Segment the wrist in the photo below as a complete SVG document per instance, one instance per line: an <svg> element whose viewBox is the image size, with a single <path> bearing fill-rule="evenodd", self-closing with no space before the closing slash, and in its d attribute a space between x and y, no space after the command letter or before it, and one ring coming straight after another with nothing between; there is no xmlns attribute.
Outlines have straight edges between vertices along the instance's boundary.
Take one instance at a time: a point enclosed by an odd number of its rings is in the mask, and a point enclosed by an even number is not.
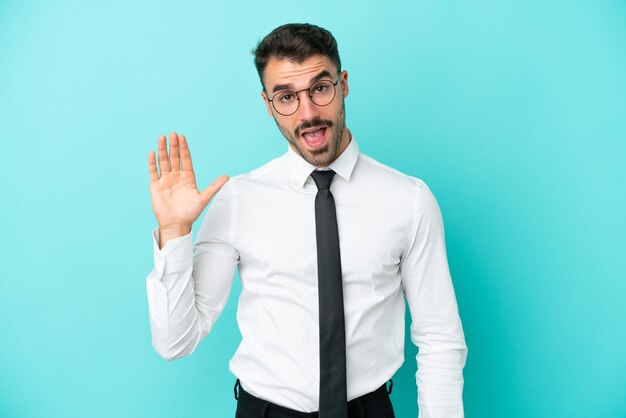
<svg viewBox="0 0 626 418"><path fill-rule="evenodd" d="M191 226L183 225L170 225L172 226L159 227L160 234L159 241L159 249L162 249L169 240L175 239L189 234L191 230Z"/></svg>
<svg viewBox="0 0 626 418"><path fill-rule="evenodd" d="M159 230L162 238L165 236L171 239L189 234L191 231L191 225L176 224L176 225L159 226Z"/></svg>

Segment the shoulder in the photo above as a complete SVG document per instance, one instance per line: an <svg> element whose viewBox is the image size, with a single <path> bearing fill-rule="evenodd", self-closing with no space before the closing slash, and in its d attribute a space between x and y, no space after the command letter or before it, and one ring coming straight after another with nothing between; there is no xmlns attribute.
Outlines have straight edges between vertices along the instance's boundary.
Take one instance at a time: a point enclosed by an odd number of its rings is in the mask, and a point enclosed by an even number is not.
<svg viewBox="0 0 626 418"><path fill-rule="evenodd" d="M359 158L355 169L359 169L359 175L363 176L374 187L379 187L388 190L396 195L405 195L409 198L414 199L418 195L427 194L431 193L429 187L423 179L405 173L388 165L384 164L370 156L359 152Z"/></svg>
<svg viewBox="0 0 626 418"><path fill-rule="evenodd" d="M218 193L223 198L229 197L231 198L250 191L256 189L276 184L277 179L284 177L284 154L271 160L259 167L250 171L232 176L229 179L223 186Z"/></svg>
<svg viewBox="0 0 626 418"><path fill-rule="evenodd" d="M411 236L415 236L419 225L441 223L441 212L436 199L426 182L421 178L402 172L367 155L360 153L357 164L359 177L359 181L364 181L369 192L376 196L376 200L386 207L389 212L397 215L397 219L406 221L408 226L413 232Z"/></svg>
<svg viewBox="0 0 626 418"><path fill-rule="evenodd" d="M238 175L233 177L235 179L240 182L251 181L264 181L264 179L271 177L275 174L278 174L277 171L281 171L284 167L284 161L286 157L286 154L276 157L259 167L248 172L244 173Z"/></svg>

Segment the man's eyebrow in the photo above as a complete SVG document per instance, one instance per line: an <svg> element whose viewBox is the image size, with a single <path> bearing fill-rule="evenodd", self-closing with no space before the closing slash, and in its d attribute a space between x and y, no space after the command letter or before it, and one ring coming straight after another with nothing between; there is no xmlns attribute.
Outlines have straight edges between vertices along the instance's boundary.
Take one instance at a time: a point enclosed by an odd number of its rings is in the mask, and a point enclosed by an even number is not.
<svg viewBox="0 0 626 418"><path fill-rule="evenodd" d="M320 80L325 77L330 77L331 75L328 70L324 70L310 80L310 84L312 84Z"/></svg>
<svg viewBox="0 0 626 418"><path fill-rule="evenodd" d="M292 83L287 83L289 84L278 84L273 87L272 92L272 93L276 93L277 91L286 90L294 90L294 87ZM330 77L331 75L329 71L327 70L322 70L322 71L312 78L311 78L310 82L311 84L325 77Z"/></svg>

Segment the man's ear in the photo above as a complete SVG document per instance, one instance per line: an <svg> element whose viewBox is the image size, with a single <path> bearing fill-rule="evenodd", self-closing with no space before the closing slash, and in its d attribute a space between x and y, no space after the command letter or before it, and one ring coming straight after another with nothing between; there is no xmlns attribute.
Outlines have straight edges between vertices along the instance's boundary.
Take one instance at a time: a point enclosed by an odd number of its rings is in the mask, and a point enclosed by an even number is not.
<svg viewBox="0 0 626 418"><path fill-rule="evenodd" d="M342 92L344 98L348 96L349 91L348 82L348 74L346 70L343 70L340 75Z"/></svg>
<svg viewBox="0 0 626 418"><path fill-rule="evenodd" d="M261 91L261 95L265 103L267 110L269 116L273 117L272 111L271 109L271 105L264 91Z"/></svg>

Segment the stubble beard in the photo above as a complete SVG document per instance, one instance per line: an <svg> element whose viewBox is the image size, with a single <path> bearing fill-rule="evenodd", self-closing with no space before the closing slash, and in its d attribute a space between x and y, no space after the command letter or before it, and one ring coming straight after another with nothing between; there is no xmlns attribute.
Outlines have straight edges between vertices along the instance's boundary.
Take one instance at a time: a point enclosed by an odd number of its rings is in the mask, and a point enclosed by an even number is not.
<svg viewBox="0 0 626 418"><path fill-rule="evenodd" d="M322 167L327 166L336 159L338 151L340 147L343 133L345 126L345 105L343 99L341 108L337 118L333 121L316 118L301 124L292 132L280 125L276 119L274 119L279 129L288 142L293 145L301 156L309 163L318 167ZM301 144L298 140L301 130L319 126L323 126L332 131L328 141L323 147L313 150L308 149L305 144Z"/></svg>

